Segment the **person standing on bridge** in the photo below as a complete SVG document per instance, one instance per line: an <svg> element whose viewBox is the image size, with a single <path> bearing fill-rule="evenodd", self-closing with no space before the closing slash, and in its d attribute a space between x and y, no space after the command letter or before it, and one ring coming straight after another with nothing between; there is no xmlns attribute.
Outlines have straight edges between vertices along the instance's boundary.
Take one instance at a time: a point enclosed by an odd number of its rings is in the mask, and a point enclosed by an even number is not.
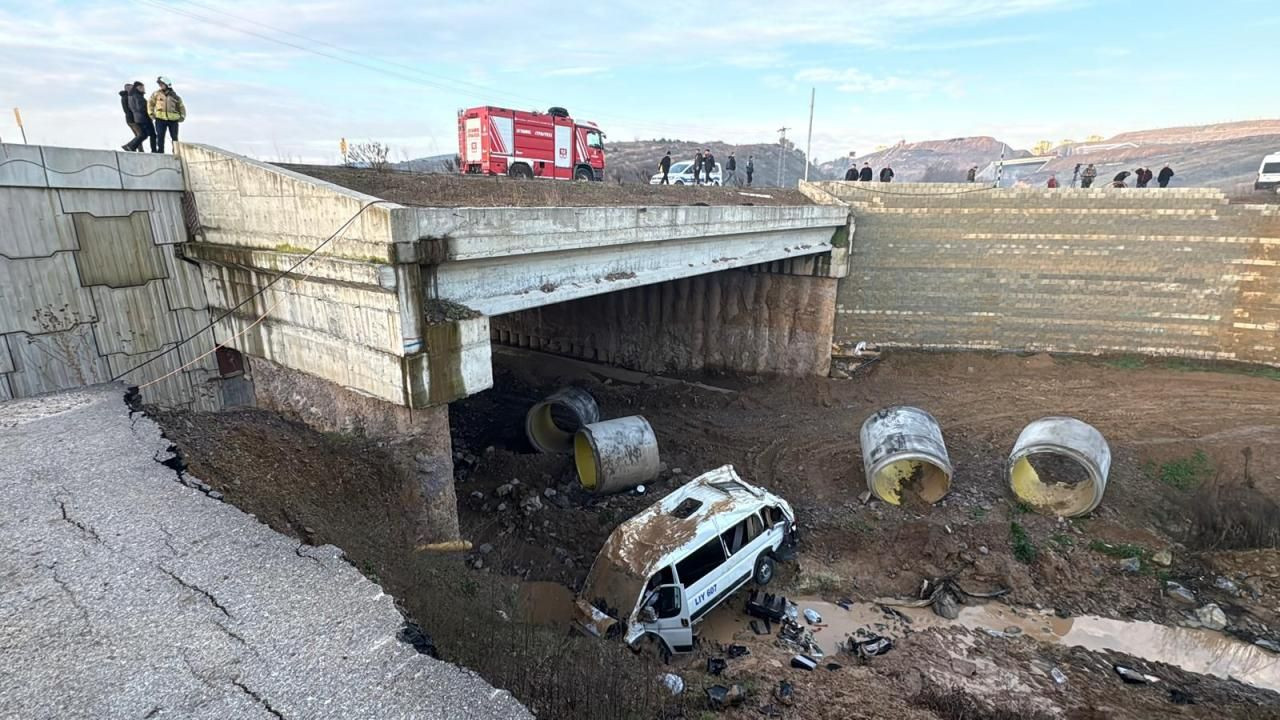
<svg viewBox="0 0 1280 720"><path fill-rule="evenodd" d="M967 173L967 182L971 183L976 182L977 170L977 166L972 166Z"/></svg>
<svg viewBox="0 0 1280 720"><path fill-rule="evenodd" d="M864 163L859 175L859 180L863 182L871 182L873 179L874 173L869 163Z"/></svg>
<svg viewBox="0 0 1280 720"><path fill-rule="evenodd" d="M671 162L670 152L668 150L660 161L659 166L662 177L659 184L665 185L669 184L669 179L668 179Z"/></svg>
<svg viewBox="0 0 1280 720"><path fill-rule="evenodd" d="M1081 174L1081 188L1090 188L1097 176L1097 171L1093 163L1089 163L1085 168Z"/></svg>
<svg viewBox="0 0 1280 720"><path fill-rule="evenodd" d="M747 186L751 186L754 172L754 167L753 156L749 154L745 169Z"/></svg>
<svg viewBox="0 0 1280 720"><path fill-rule="evenodd" d="M894 176L894 172L890 166L886 166L880 170L879 176L880 182L885 183L891 182Z"/></svg>
<svg viewBox="0 0 1280 720"><path fill-rule="evenodd" d="M709 185L712 184L712 175L716 165L715 159L712 152L709 148L704 150L703 158L704 172L704 182Z"/></svg>
<svg viewBox="0 0 1280 720"><path fill-rule="evenodd" d="M156 79L160 87L149 99L147 107L148 115L155 120L156 136L156 146L152 152L164 153L165 134L168 132L173 142L178 142L179 124L185 120L185 107L181 98L172 88L172 82L168 77L160 76Z"/></svg>
<svg viewBox="0 0 1280 720"><path fill-rule="evenodd" d="M693 183L696 185L700 184L700 174L702 169L703 161L702 151L698 149L695 153L692 165Z"/></svg>
<svg viewBox="0 0 1280 720"><path fill-rule="evenodd" d="M1156 179L1160 188L1166 188L1171 180L1175 173L1166 162Z"/></svg>
<svg viewBox="0 0 1280 720"><path fill-rule="evenodd" d="M843 179L846 181L857 181L859 175L856 163L854 163L847 169Z"/></svg>
<svg viewBox="0 0 1280 720"><path fill-rule="evenodd" d="M1046 188L1055 189L1059 187L1059 184L1055 174L1051 174L1047 182Z"/></svg>
<svg viewBox="0 0 1280 720"><path fill-rule="evenodd" d="M736 171L736 160L734 152L730 151L726 160L724 167L725 171L722 183L726 186L733 184L737 184Z"/></svg>
<svg viewBox="0 0 1280 720"><path fill-rule="evenodd" d="M141 152L143 142L149 139L150 150L155 153L157 140L156 133L153 123L147 112L147 101L144 84L139 81L131 84L125 98L126 103L132 118L129 126L135 131L135 136L132 141L123 146L124 151Z"/></svg>

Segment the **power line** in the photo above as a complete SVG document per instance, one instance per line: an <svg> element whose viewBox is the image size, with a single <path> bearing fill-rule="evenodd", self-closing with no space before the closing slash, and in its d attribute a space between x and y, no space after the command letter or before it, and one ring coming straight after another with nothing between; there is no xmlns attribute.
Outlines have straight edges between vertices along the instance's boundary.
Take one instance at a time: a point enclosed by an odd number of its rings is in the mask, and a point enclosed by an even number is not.
<svg viewBox="0 0 1280 720"><path fill-rule="evenodd" d="M358 211L340 226L328 237L291 266L278 274L263 286L204 326L180 341L142 362L112 377L110 381L114 382L179 349L212 328L219 322L227 317L262 294L282 278L290 274L343 232L371 206L388 202L384 200L374 200L362 205ZM139 387L145 387L160 381L195 364L225 345L219 342L215 347L176 369ZM260 315L255 321L232 337L238 337L261 321L283 301L278 301Z"/></svg>
<svg viewBox="0 0 1280 720"><path fill-rule="evenodd" d="M530 97L517 95L467 81L449 79L444 82L422 79L426 77L442 79L443 76L432 74L415 67L371 56L324 41L219 10L188 0L184 1L208 11L293 37L311 44L330 48L362 59L351 59L225 22L212 17L173 6L161 0L135 0L142 4L290 48L435 89L457 93L489 103L494 97L517 99L537 105L539 101ZM619 116L606 113L593 115L603 119L611 119L634 128L663 133L689 130L688 126L640 124ZM371 64L371 62L406 69L414 75ZM459 85L473 88L464 89Z"/></svg>

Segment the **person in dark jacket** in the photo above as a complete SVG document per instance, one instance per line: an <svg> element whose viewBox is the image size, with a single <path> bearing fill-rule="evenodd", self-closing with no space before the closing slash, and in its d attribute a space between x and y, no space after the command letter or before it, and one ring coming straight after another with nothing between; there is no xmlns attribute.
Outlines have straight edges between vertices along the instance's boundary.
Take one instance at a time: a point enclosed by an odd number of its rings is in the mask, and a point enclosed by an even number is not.
<svg viewBox="0 0 1280 720"><path fill-rule="evenodd" d="M865 182L869 182L873 180L874 173L869 163L864 163L859 175L859 180Z"/></svg>
<svg viewBox="0 0 1280 720"><path fill-rule="evenodd" d="M712 184L712 176L716 164L714 156L710 149L705 149L703 155L703 168L704 182L708 184Z"/></svg>
<svg viewBox="0 0 1280 720"><path fill-rule="evenodd" d="M1080 176L1082 188L1090 188L1097 176L1097 171L1093 163L1089 163L1082 172Z"/></svg>
<svg viewBox="0 0 1280 720"><path fill-rule="evenodd" d="M152 152L156 152L157 134L152 120L148 113L148 102L145 92L145 85L139 81L131 84L130 89L122 99L128 109L131 116L130 128L134 130L135 135L132 141L121 147L126 151L135 152L143 151L142 145L144 141L149 140L149 148Z"/></svg>
<svg viewBox="0 0 1280 720"><path fill-rule="evenodd" d="M669 179L668 179L671 162L670 152L668 150L660 161L659 168L662 174L661 180L659 184L669 184Z"/></svg>
<svg viewBox="0 0 1280 720"><path fill-rule="evenodd" d="M691 169L693 176L693 182L695 185L700 184L700 176L703 164L702 151L698 150L695 154Z"/></svg>
<svg viewBox="0 0 1280 720"><path fill-rule="evenodd" d="M1160 188L1166 188L1168 185L1170 180L1175 174L1167 163L1159 173L1156 179Z"/></svg>
<svg viewBox="0 0 1280 720"><path fill-rule="evenodd" d="M134 121L133 116L128 104L128 95L133 86L133 83L125 83L122 90L119 93L121 100L121 104L126 123L136 138L140 130ZM128 150L127 143L122 149Z"/></svg>
<svg viewBox="0 0 1280 720"><path fill-rule="evenodd" d="M858 180L858 169L855 163L849 167L844 175L844 181L854 181Z"/></svg>
<svg viewBox="0 0 1280 720"><path fill-rule="evenodd" d="M879 176L880 182L885 183L891 182L894 176L894 172L891 167L887 166L880 171Z"/></svg>
<svg viewBox="0 0 1280 720"><path fill-rule="evenodd" d="M746 178L746 184L751 187L754 171L754 167L753 156L749 155L745 168Z"/></svg>
<svg viewBox="0 0 1280 720"><path fill-rule="evenodd" d="M1126 180L1131 174L1129 171L1121 171L1114 176L1111 187L1116 188L1123 188L1127 187Z"/></svg>
<svg viewBox="0 0 1280 720"><path fill-rule="evenodd" d="M978 170L975 165L968 170L967 175L967 182L971 183L976 181L977 171Z"/></svg>
<svg viewBox="0 0 1280 720"><path fill-rule="evenodd" d="M725 165L725 170L723 183L726 187L732 184L737 184L736 169L736 159L734 153L731 151L728 156Z"/></svg>
<svg viewBox="0 0 1280 720"><path fill-rule="evenodd" d="M1135 186L1138 188L1146 188L1152 176L1150 172L1147 168L1138 168L1135 172Z"/></svg>

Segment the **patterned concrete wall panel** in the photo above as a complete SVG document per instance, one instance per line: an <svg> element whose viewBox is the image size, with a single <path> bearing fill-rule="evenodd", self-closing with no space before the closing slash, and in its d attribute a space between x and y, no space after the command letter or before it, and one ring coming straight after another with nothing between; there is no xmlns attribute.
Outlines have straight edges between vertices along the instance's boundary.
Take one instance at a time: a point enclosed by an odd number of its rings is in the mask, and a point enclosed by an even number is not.
<svg viewBox="0 0 1280 720"><path fill-rule="evenodd" d="M62 213L55 191L45 189L0 187L0 251L0 255L9 259L47 257L58 251L77 249L74 229L70 218Z"/></svg>
<svg viewBox="0 0 1280 720"><path fill-rule="evenodd" d="M120 153L108 151L53 147L41 147L49 187L113 190L120 190L123 186L117 157Z"/></svg>
<svg viewBox="0 0 1280 720"><path fill-rule="evenodd" d="M191 341L181 346L177 352L190 371L202 370L217 371L217 362L214 348L223 338L217 335L214 328L204 330L212 318L207 310L179 310L174 313L179 319L183 339L195 336Z"/></svg>
<svg viewBox="0 0 1280 720"><path fill-rule="evenodd" d="M7 375L0 375L0 401L8 400L14 397L10 388L9 380Z"/></svg>
<svg viewBox="0 0 1280 720"><path fill-rule="evenodd" d="M39 333L67 329L79 323L94 322L97 318L90 292L81 286L78 279L73 252L61 252L47 258L0 261L0 333L18 332Z"/></svg>
<svg viewBox="0 0 1280 720"><path fill-rule="evenodd" d="M122 184L125 189L169 191L184 191L181 163L180 159L174 155L141 153L116 153L118 163L122 177Z"/></svg>
<svg viewBox="0 0 1280 720"><path fill-rule="evenodd" d="M190 190L194 192L203 192L236 191L238 186L235 157L213 151L202 146L183 142L178 148L177 155L184 164L186 181Z"/></svg>
<svg viewBox="0 0 1280 720"><path fill-rule="evenodd" d="M178 316L168 309L163 281L157 280L140 286L121 288L98 286L91 288L100 320L92 327L100 352L109 355L119 353L129 354L150 353L181 339L182 333Z"/></svg>
<svg viewBox="0 0 1280 720"><path fill-rule="evenodd" d="M25 397L58 390L110 381L111 375L107 362L98 354L89 326L81 325L69 330L41 335L14 334L6 337L16 370L8 375L14 396Z"/></svg>
<svg viewBox="0 0 1280 720"><path fill-rule="evenodd" d="M69 189L61 189L57 191L61 204L62 212L69 214L84 213L97 217L124 217L136 212L150 212L153 208L152 193L132 191L113 191Z"/></svg>
<svg viewBox="0 0 1280 720"><path fill-rule="evenodd" d="M13 362L11 353L8 346L8 336L0 335L0 375L6 374L15 370L15 366ZM18 338L20 334L14 334L13 337Z"/></svg>
<svg viewBox="0 0 1280 720"><path fill-rule="evenodd" d="M0 186L31 187L39 188L48 187L48 183L44 168L44 163L39 146L12 144L0 144Z"/></svg>
<svg viewBox="0 0 1280 720"><path fill-rule="evenodd" d="M77 262L83 285L107 285L113 287L139 286L150 280L166 277L161 249L154 245L147 213L136 213L124 218L98 218L85 214L77 214L73 216L81 250L78 254Z"/></svg>
<svg viewBox="0 0 1280 720"><path fill-rule="evenodd" d="M161 249L168 277L164 281L166 287L167 305L170 309L203 309L207 307L203 276L198 264L179 257L180 248L166 247Z"/></svg>
<svg viewBox="0 0 1280 720"><path fill-rule="evenodd" d="M186 228L182 206L182 196L176 193L162 192L152 192L153 210L150 217L154 242L160 245L170 245L186 241L187 237Z"/></svg>

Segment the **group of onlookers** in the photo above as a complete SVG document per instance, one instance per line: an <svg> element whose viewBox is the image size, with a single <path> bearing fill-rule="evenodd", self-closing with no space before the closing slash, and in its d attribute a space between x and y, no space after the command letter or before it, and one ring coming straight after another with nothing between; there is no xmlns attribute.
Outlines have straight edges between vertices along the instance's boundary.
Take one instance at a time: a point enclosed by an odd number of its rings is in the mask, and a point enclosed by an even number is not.
<svg viewBox="0 0 1280 720"><path fill-rule="evenodd" d="M717 166L715 157L710 148L697 150L694 157L686 171L692 174L693 185L714 184L713 176ZM730 151L724 164L720 185L740 184L737 177L737 162L734 151ZM657 166L662 177L655 183L660 184L670 184L669 174L672 163L670 151L667 151ZM746 186L752 184L755 167L753 156L748 156L744 169Z"/></svg>
<svg viewBox="0 0 1280 720"><path fill-rule="evenodd" d="M848 168L843 178L847 181L852 181L871 182L877 175L869 163L865 162L860 170L855 163ZM880 169L878 176L880 182L886 183L891 182L895 174L892 168L886 165L885 167Z"/></svg>
<svg viewBox="0 0 1280 720"><path fill-rule="evenodd" d="M1171 167L1166 163L1158 174L1152 172L1150 168L1142 167L1136 169L1132 172L1126 170L1116 174L1109 186L1115 188L1123 188L1128 187L1127 181L1132 175L1136 188L1147 188L1152 180L1155 179L1160 188L1166 188L1175 174ZM1094 164L1090 163L1081 170L1081 165L1077 163L1075 171L1080 180L1081 188L1090 188L1096 180L1098 174ZM1056 178L1051 177L1049 187L1057 187Z"/></svg>
<svg viewBox="0 0 1280 720"><path fill-rule="evenodd" d="M177 143L179 125L185 120L186 112L182 98L172 89L172 81L163 75L156 79L159 87L148 99L145 93L145 85L140 81L125 84L123 90L119 92L122 107L127 125L134 134L133 139L121 146L123 150L131 152L143 152L143 142L149 141L149 150L154 153L165 153L165 134Z"/></svg>

